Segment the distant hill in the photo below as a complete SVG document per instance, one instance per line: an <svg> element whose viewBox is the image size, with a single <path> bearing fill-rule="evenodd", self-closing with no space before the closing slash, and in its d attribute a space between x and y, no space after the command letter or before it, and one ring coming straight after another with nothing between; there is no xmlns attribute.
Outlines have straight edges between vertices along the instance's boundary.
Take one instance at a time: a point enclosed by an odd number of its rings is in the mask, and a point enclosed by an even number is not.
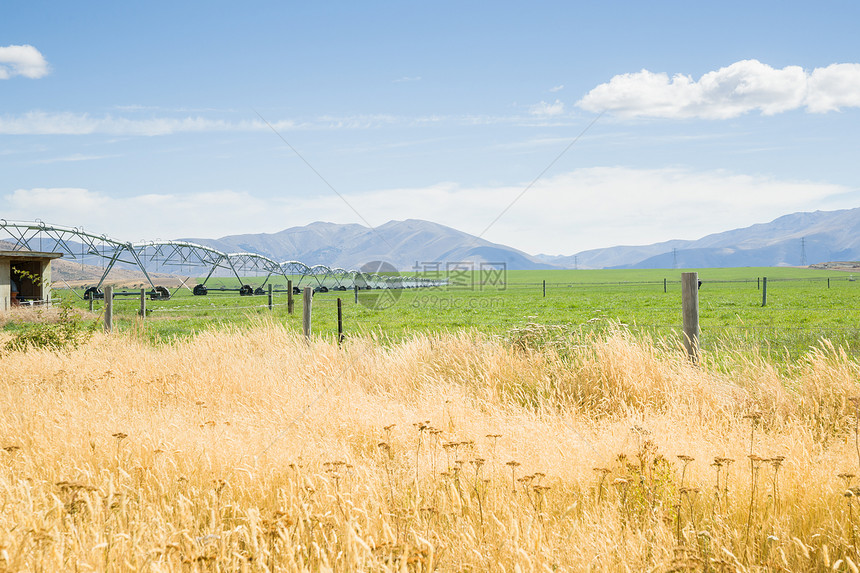
<svg viewBox="0 0 860 573"><path fill-rule="evenodd" d="M570 256L544 258L546 262L566 268L672 268L764 266L795 266L833 261L849 261L860 260L860 208L835 211L800 212L780 217L771 222L709 235L694 241L675 240L642 246L620 246L584 251Z"/></svg>
<svg viewBox="0 0 860 573"><path fill-rule="evenodd" d="M99 281L104 271L102 267L87 264L83 264L70 260L61 259L52 260L51 267L51 278L55 286L70 286L74 287L89 286L95 286ZM144 274L138 270L120 267L116 264L107 276L104 284L122 287L146 287L150 286ZM182 284L181 279L176 275L161 273L149 273L151 278L157 285L169 287L177 287ZM191 286L197 283L194 281L188 281Z"/></svg>
<svg viewBox="0 0 860 573"><path fill-rule="evenodd" d="M674 268L764 266L799 266L834 261L860 261L860 208L836 211L801 212L783 216L769 222L709 235L697 240L672 240L649 245L609 247L584 251L568 256L531 255L507 246L490 242L445 226L422 220L391 221L374 229L355 224L342 225L320 222L271 234L250 234L229 236L218 239L184 238L227 252L247 251L261 253L279 261L295 259L310 265L320 264L354 269L369 261L382 260L390 263L402 271L414 268L417 263L470 261L477 262L505 262L508 269L599 268Z"/></svg>
<svg viewBox="0 0 860 573"><path fill-rule="evenodd" d="M249 251L263 254L279 261L298 260L310 265L323 264L334 267L356 268L367 262L378 260L389 262L402 271L433 262L505 262L508 269L599 268L674 268L762 266L795 266L827 262L860 260L860 208L836 211L801 212L783 216L769 222L709 235L697 240L673 240L647 245L610 247L583 251L569 256L531 255L508 246L493 243L443 225L421 220L392 221L373 229L357 224L338 224L319 222L270 234L245 234L212 239L193 238L183 239L209 246L225 252Z"/></svg>
<svg viewBox="0 0 860 573"><path fill-rule="evenodd" d="M477 264L504 262L510 270L559 268L511 247L491 242L443 225L421 220L410 219L403 221L391 221L373 229L357 224L340 224L317 222L301 227L294 227L272 234L248 234L227 236L217 239L191 238L180 239L208 246L226 252L255 252L279 261L297 260L309 265L323 264L332 267L355 269L366 263L378 260L388 262L401 271L409 271L417 266L422 269L425 263L448 263L469 261Z"/></svg>

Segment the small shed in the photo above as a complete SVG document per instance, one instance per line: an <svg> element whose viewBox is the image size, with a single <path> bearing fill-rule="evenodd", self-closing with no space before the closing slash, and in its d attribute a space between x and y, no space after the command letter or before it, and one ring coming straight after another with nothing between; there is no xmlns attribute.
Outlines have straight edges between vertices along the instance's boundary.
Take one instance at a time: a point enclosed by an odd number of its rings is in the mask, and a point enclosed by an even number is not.
<svg viewBox="0 0 860 573"><path fill-rule="evenodd" d="M51 272L50 267L51 261L61 257L62 253L52 253L21 250L11 251L0 250L0 310L6 310L23 302L50 301ZM13 289L13 283L17 288Z"/></svg>

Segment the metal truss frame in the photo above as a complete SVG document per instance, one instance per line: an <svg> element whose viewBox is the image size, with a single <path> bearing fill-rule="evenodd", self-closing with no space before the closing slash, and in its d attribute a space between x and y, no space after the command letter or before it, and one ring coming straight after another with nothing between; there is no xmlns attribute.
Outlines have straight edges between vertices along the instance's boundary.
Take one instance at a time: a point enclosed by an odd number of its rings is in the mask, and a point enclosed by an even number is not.
<svg viewBox="0 0 860 573"><path fill-rule="evenodd" d="M274 274L289 279L299 276L294 286L298 287L307 278L313 279L318 287L332 287L341 289L351 282L351 287L361 283L372 288L413 288L445 285L448 281L418 277L382 275L320 265L309 266L302 262L293 260L278 262L266 256L251 252L225 253L207 246L185 241L160 241L124 242L102 235L87 232L82 228L51 225L38 220L33 222L9 221L0 218L0 237L7 235L16 250L63 253L64 257L82 262L95 260L102 262L103 271L96 288L100 288L115 265L119 263L136 266L144 275L151 287L157 287L149 274L159 267L194 267L208 270L203 286L219 269L243 282L242 273L265 274L264 286Z"/></svg>

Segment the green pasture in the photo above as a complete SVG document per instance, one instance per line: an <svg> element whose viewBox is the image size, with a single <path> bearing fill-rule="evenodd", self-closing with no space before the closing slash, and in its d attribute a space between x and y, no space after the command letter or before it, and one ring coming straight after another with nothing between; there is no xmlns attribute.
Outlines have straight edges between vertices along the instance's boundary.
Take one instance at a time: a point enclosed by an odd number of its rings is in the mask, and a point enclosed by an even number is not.
<svg viewBox="0 0 860 573"><path fill-rule="evenodd" d="M336 299L341 297L345 334L372 333L379 338L396 340L417 332L435 332L474 329L498 336L509 336L533 323L560 329L599 329L621 324L632 331L675 341L681 328L681 270L562 270L558 271L511 271L501 274L474 272L449 277L450 286L441 288L359 291L360 304L355 304L353 291L316 293L313 305L313 333L320 336L336 337ZM737 268L729 269L695 269L703 283L698 295L703 348L725 345L757 348L770 353L798 355L824 338L853 350L860 348L860 282L845 272L787 268ZM239 296L237 292L219 290L239 287L235 279L210 279L208 296L193 296L188 288L179 288L169 301L147 301L147 320L138 318L139 296L119 296L115 303L115 329L140 331L158 343L220 325L243 326L268 317L301 331L302 296L295 296L295 313L287 313L286 282L281 276L272 280L275 290L273 311L267 308L267 296ZM82 291L57 290L54 295L84 310L89 304L80 298ZM762 306L762 277L767 277L767 304ZM256 287L262 284L264 277L249 277L244 281ZM102 312L103 301L94 301L94 313ZM315 283L306 277L301 286Z"/></svg>

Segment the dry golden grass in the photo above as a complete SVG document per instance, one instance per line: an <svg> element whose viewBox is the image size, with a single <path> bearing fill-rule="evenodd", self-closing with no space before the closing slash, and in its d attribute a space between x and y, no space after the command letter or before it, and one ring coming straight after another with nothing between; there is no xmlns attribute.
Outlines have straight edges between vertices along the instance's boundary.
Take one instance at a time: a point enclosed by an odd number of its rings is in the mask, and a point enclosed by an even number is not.
<svg viewBox="0 0 860 573"><path fill-rule="evenodd" d="M4 327L10 324L20 324L45 323L56 324L62 320L62 308L56 306L46 307L15 306L5 311L0 312L0 327ZM81 319L90 318L94 318L96 315L75 309L69 309L66 313Z"/></svg>
<svg viewBox="0 0 860 573"><path fill-rule="evenodd" d="M705 357L697 368L680 351L618 332L541 344L528 340L505 341L474 334L419 336L392 346L355 338L340 348L332 341L305 341L277 324L261 324L250 330L214 331L158 348L131 336L96 334L89 345L63 353L31 350L0 355L0 570L27 571L320 571L774 571L857 570L860 480L856 445L857 363L825 344L786 369L739 357Z"/></svg>

